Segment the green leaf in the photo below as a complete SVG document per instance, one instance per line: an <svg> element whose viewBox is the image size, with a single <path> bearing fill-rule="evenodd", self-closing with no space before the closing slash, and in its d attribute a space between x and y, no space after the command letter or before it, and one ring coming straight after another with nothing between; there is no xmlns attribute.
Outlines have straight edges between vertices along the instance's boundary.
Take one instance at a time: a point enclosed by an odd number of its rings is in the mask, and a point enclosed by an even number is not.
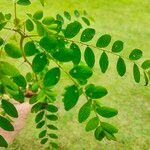
<svg viewBox="0 0 150 150"><path fill-rule="evenodd" d="M115 41L112 47L112 52L116 52L117 53L122 51L123 49L123 47L124 43L122 41L118 40L119 41Z"/></svg>
<svg viewBox="0 0 150 150"><path fill-rule="evenodd" d="M144 72L145 85L146 87L148 85L149 81L147 74Z"/></svg>
<svg viewBox="0 0 150 150"><path fill-rule="evenodd" d="M21 5L26 6L31 4L30 0L18 0L17 3L17 4Z"/></svg>
<svg viewBox="0 0 150 150"><path fill-rule="evenodd" d="M52 125L47 125L48 128L52 130L58 130L58 128L56 126Z"/></svg>
<svg viewBox="0 0 150 150"><path fill-rule="evenodd" d="M134 63L133 70L133 74L135 82L139 83L140 81L140 72L139 67L135 64Z"/></svg>
<svg viewBox="0 0 150 150"><path fill-rule="evenodd" d="M82 65L79 65L75 66L71 69L69 73L70 73L70 74L73 78L81 80L85 80L91 77L93 73L91 69L92 68L90 68L87 66Z"/></svg>
<svg viewBox="0 0 150 150"><path fill-rule="evenodd" d="M96 129L99 124L99 119L97 117L93 117L95 118L90 119L87 124L85 129L87 132L95 129L95 127Z"/></svg>
<svg viewBox="0 0 150 150"><path fill-rule="evenodd" d="M64 48L66 47L58 49L52 54L55 59L61 62L67 62L72 61L73 55L73 50L69 48Z"/></svg>
<svg viewBox="0 0 150 150"><path fill-rule="evenodd" d="M2 102L2 107L7 114L12 117L17 118L18 118L18 112L14 105L7 100L2 99L1 104Z"/></svg>
<svg viewBox="0 0 150 150"><path fill-rule="evenodd" d="M109 132L104 131L105 135L108 140L111 140L116 141L116 137L112 134L108 133Z"/></svg>
<svg viewBox="0 0 150 150"><path fill-rule="evenodd" d="M4 118L5 117L0 116L0 127L7 131L14 131L14 127L13 126L8 119Z"/></svg>
<svg viewBox="0 0 150 150"><path fill-rule="evenodd" d="M55 115L46 115L46 118L50 120L50 121L54 121L58 120L58 117Z"/></svg>
<svg viewBox="0 0 150 150"><path fill-rule="evenodd" d="M33 104L37 102L38 101L37 97L38 97L36 94L30 98L29 103L29 104Z"/></svg>
<svg viewBox="0 0 150 150"><path fill-rule="evenodd" d="M141 66L143 69L149 69L150 67L150 60L147 60L143 62Z"/></svg>
<svg viewBox="0 0 150 150"><path fill-rule="evenodd" d="M26 78L25 80L24 76L20 75L19 76L13 77L13 81L19 86L25 88L26 88L27 83L26 82Z"/></svg>
<svg viewBox="0 0 150 150"><path fill-rule="evenodd" d="M135 49L130 53L129 58L131 60L137 60L141 58L142 56L142 51L138 49Z"/></svg>
<svg viewBox="0 0 150 150"><path fill-rule="evenodd" d="M15 77L19 75L20 75L19 71L15 66L10 64L10 63L4 61L0 61L0 72L5 75L12 76L10 77Z"/></svg>
<svg viewBox="0 0 150 150"><path fill-rule="evenodd" d="M47 56L43 53L39 53L41 54L37 54L34 58L32 62L32 68L35 73L38 73L42 71L48 63Z"/></svg>
<svg viewBox="0 0 150 150"><path fill-rule="evenodd" d="M60 75L61 73L59 68L57 67L55 68L53 68L46 73L43 81L44 86L47 87L56 85L60 79Z"/></svg>
<svg viewBox="0 0 150 150"><path fill-rule="evenodd" d="M43 103L40 102L36 103L36 104L32 106L31 111L32 113L36 113L42 109Z"/></svg>
<svg viewBox="0 0 150 150"><path fill-rule="evenodd" d="M48 140L48 138L43 138L45 139L42 139L40 143L43 144L45 144Z"/></svg>
<svg viewBox="0 0 150 150"><path fill-rule="evenodd" d="M117 63L117 70L118 74L122 77L126 72L126 66L124 60L120 57L119 56Z"/></svg>
<svg viewBox="0 0 150 150"><path fill-rule="evenodd" d="M98 107L96 110L99 115L106 118L110 118L117 115L118 113L118 111L114 108L104 106L102 107Z"/></svg>
<svg viewBox="0 0 150 150"><path fill-rule="evenodd" d="M45 2L45 0L40 0L40 2L44 8Z"/></svg>
<svg viewBox="0 0 150 150"><path fill-rule="evenodd" d="M94 133L94 135L96 139L96 140L101 141L105 136L104 132L101 126L97 127L97 128Z"/></svg>
<svg viewBox="0 0 150 150"><path fill-rule="evenodd" d="M76 36L79 32L82 27L82 26L79 22L75 21L67 25L66 30L65 28L64 34L66 38L72 38Z"/></svg>
<svg viewBox="0 0 150 150"><path fill-rule="evenodd" d="M58 43L56 38L51 36L46 36L42 38L39 43L42 48L44 48L47 52L51 52L54 48L55 49Z"/></svg>
<svg viewBox="0 0 150 150"><path fill-rule="evenodd" d="M42 23L46 25L51 25L55 20L53 17L49 16L44 18L43 17Z"/></svg>
<svg viewBox="0 0 150 150"><path fill-rule="evenodd" d="M74 10L74 14L77 18L78 16L79 18L80 14L78 10Z"/></svg>
<svg viewBox="0 0 150 150"><path fill-rule="evenodd" d="M99 65L101 69L101 72L104 73L107 71L109 64L109 60L107 54L104 52L103 52L99 60Z"/></svg>
<svg viewBox="0 0 150 150"><path fill-rule="evenodd" d="M78 89L75 85L71 85L73 86L70 86L66 88L65 87L65 92L63 96L63 99L65 110L68 111L76 105L78 101L79 97L79 93Z"/></svg>
<svg viewBox="0 0 150 150"><path fill-rule="evenodd" d="M27 19L26 22L26 27L27 31L31 32L32 31L34 30L34 25L30 19Z"/></svg>
<svg viewBox="0 0 150 150"><path fill-rule="evenodd" d="M69 12L65 11L64 10L64 15L66 18L67 19L70 21L71 20L71 16Z"/></svg>
<svg viewBox="0 0 150 150"><path fill-rule="evenodd" d="M37 48L36 47L36 46L33 41L30 41L26 43L24 47L24 51L27 57L28 56L32 56L39 52Z"/></svg>
<svg viewBox="0 0 150 150"><path fill-rule="evenodd" d="M60 14L57 14L56 17L56 19L62 23L63 24L64 23L64 19L63 18Z"/></svg>
<svg viewBox="0 0 150 150"><path fill-rule="evenodd" d="M49 134L49 137L53 139L58 139L58 136L55 134L51 134L53 133Z"/></svg>
<svg viewBox="0 0 150 150"><path fill-rule="evenodd" d="M43 118L44 114L44 111L39 112L36 116L35 119L36 124L37 123L40 122Z"/></svg>
<svg viewBox="0 0 150 150"><path fill-rule="evenodd" d="M5 16L6 20L10 20L12 16L11 13L9 13L5 14Z"/></svg>
<svg viewBox="0 0 150 150"><path fill-rule="evenodd" d="M102 48L106 47L110 44L111 40L111 36L107 34L103 35L98 39L98 40L96 44L97 47Z"/></svg>
<svg viewBox="0 0 150 150"><path fill-rule="evenodd" d="M22 55L21 51L16 45L9 43L8 42L5 46L5 49L4 47L6 54L7 52L7 55L13 58L18 58L22 57Z"/></svg>
<svg viewBox="0 0 150 150"><path fill-rule="evenodd" d="M58 149L59 148L58 144L54 142L50 142L50 144L53 148Z"/></svg>
<svg viewBox="0 0 150 150"><path fill-rule="evenodd" d="M95 63L95 57L94 53L90 47L87 47L85 50L84 54L84 58L87 65L91 68L93 68L93 67Z"/></svg>
<svg viewBox="0 0 150 150"><path fill-rule="evenodd" d="M52 105L47 105L46 108L47 111L54 113L58 111L58 108L56 106Z"/></svg>
<svg viewBox="0 0 150 150"><path fill-rule="evenodd" d="M44 27L40 22L36 22L36 26L38 35L40 36L44 36L46 31L44 28Z"/></svg>
<svg viewBox="0 0 150 150"><path fill-rule="evenodd" d="M38 20L42 19L43 15L43 11L41 10L39 10L35 12L33 16L34 19Z"/></svg>
<svg viewBox="0 0 150 150"><path fill-rule="evenodd" d="M36 127L37 129L41 128L45 125L45 121L42 121L38 123Z"/></svg>
<svg viewBox="0 0 150 150"><path fill-rule="evenodd" d="M87 25L89 26L90 24L90 22L86 17L82 17L83 22Z"/></svg>
<svg viewBox="0 0 150 150"><path fill-rule="evenodd" d="M39 138L44 138L46 136L46 132L48 131L44 130L39 133Z"/></svg>
<svg viewBox="0 0 150 150"><path fill-rule="evenodd" d="M6 87L12 90L17 91L18 91L18 87L16 83L15 83L9 78L5 76L6 77L2 77L1 79L1 83Z"/></svg>
<svg viewBox="0 0 150 150"><path fill-rule="evenodd" d="M78 119L79 123L81 123L87 120L90 115L91 111L91 103L92 105L91 101L89 101L83 105L80 109L78 115Z"/></svg>
<svg viewBox="0 0 150 150"><path fill-rule="evenodd" d="M81 53L80 49L78 45L74 43L73 42L70 46L70 50L71 48L73 52L73 56L72 61L74 64L74 65L78 65L80 63L81 59Z"/></svg>
<svg viewBox="0 0 150 150"><path fill-rule="evenodd" d="M86 91L85 92L87 96L93 99L96 99L101 98L107 95L108 92L107 89L101 86L96 86L93 84L88 84L85 89Z"/></svg>
<svg viewBox="0 0 150 150"><path fill-rule="evenodd" d="M0 147L4 147L7 148L8 147L8 143L7 142L3 137L3 136L0 135Z"/></svg>
<svg viewBox="0 0 150 150"><path fill-rule="evenodd" d="M102 122L101 125L104 130L111 134L117 133L118 131L118 129L112 125L108 123L104 122Z"/></svg>
<svg viewBox="0 0 150 150"><path fill-rule="evenodd" d="M2 37L0 37L0 46L3 45L4 41Z"/></svg>
<svg viewBox="0 0 150 150"><path fill-rule="evenodd" d="M81 35L80 41L83 42L87 42L93 39L93 38L95 34L95 29L91 28L88 28L84 30Z"/></svg>

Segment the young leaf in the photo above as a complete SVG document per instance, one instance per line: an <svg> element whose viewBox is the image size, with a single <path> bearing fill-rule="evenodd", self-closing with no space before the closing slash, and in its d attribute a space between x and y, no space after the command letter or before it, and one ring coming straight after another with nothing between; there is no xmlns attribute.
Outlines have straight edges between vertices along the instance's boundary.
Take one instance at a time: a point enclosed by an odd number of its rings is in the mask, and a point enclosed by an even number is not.
<svg viewBox="0 0 150 150"><path fill-rule="evenodd" d="M88 47L85 49L84 56L85 61L90 68L94 68L93 67L95 63L95 57L94 53L90 47Z"/></svg>
<svg viewBox="0 0 150 150"><path fill-rule="evenodd" d="M26 22L26 27L27 31L31 32L32 31L34 30L34 26L33 22L29 19L27 19Z"/></svg>
<svg viewBox="0 0 150 150"><path fill-rule="evenodd" d="M87 25L90 26L90 22L86 17L82 17L83 22Z"/></svg>
<svg viewBox="0 0 150 150"><path fill-rule="evenodd" d="M10 20L12 16L11 13L9 13L5 14L5 16L6 20Z"/></svg>
<svg viewBox="0 0 150 150"><path fill-rule="evenodd" d="M124 43L122 41L118 40L119 41L115 41L112 47L112 52L116 52L117 53L122 51L123 49L123 45Z"/></svg>
<svg viewBox="0 0 150 150"><path fill-rule="evenodd" d="M69 12L65 11L64 10L64 15L66 18L67 19L70 21L71 20L71 16Z"/></svg>
<svg viewBox="0 0 150 150"><path fill-rule="evenodd" d="M104 122L102 122L101 125L104 130L111 134L117 133L118 131L118 129L112 125L108 123Z"/></svg>
<svg viewBox="0 0 150 150"><path fill-rule="evenodd" d="M93 39L93 38L95 34L95 29L91 28L88 28L84 30L81 35L80 41L83 42L87 42Z"/></svg>
<svg viewBox="0 0 150 150"><path fill-rule="evenodd" d="M93 84L88 84L85 89L86 91L85 92L87 96L93 99L96 99L104 97L106 94L107 96L108 91L107 93L107 89L101 86L96 86Z"/></svg>
<svg viewBox="0 0 150 150"><path fill-rule="evenodd" d="M35 12L33 16L34 19L38 20L42 19L43 15L43 11L41 10L39 10Z"/></svg>
<svg viewBox="0 0 150 150"><path fill-rule="evenodd" d="M39 73L40 72L44 69L48 62L47 57L44 53L39 53L41 54L37 54L34 58L32 62L32 68L35 73Z"/></svg>
<svg viewBox="0 0 150 150"><path fill-rule="evenodd" d="M109 64L109 60L107 55L104 51L101 56L99 61L99 65L103 74L104 73L107 71Z"/></svg>
<svg viewBox="0 0 150 150"><path fill-rule="evenodd" d="M6 54L7 52L7 55L13 58L18 58L22 57L22 55L21 51L16 45L9 43L8 42L5 46L5 49L4 47Z"/></svg>
<svg viewBox="0 0 150 150"><path fill-rule="evenodd" d="M57 84L60 78L60 73L61 73L59 68L52 68L52 69L48 71L45 75L43 82L44 86L46 87L53 86Z"/></svg>
<svg viewBox="0 0 150 150"><path fill-rule="evenodd" d="M94 135L96 139L96 140L101 141L105 136L104 132L101 126L97 127L97 128L94 133Z"/></svg>
<svg viewBox="0 0 150 150"><path fill-rule="evenodd" d="M19 75L20 75L19 70L14 66L7 62L1 61L0 62L0 72L5 75L12 76L10 77L15 77Z"/></svg>
<svg viewBox="0 0 150 150"><path fill-rule="evenodd" d="M87 132L95 129L95 127L96 129L99 124L99 119L97 117L93 117L95 118L90 119L87 124L85 129Z"/></svg>
<svg viewBox="0 0 150 150"><path fill-rule="evenodd" d="M97 47L102 48L106 47L110 44L111 40L111 36L107 34L103 35L98 39L98 40L96 44Z"/></svg>
<svg viewBox="0 0 150 150"><path fill-rule="evenodd" d="M92 68L87 67L89 66L80 65L76 65L78 66L74 66L70 71L71 72L69 72L72 77L76 79L83 80L87 79L91 77L93 73L91 69Z"/></svg>
<svg viewBox="0 0 150 150"><path fill-rule="evenodd" d="M30 0L18 0L17 3L19 5L21 5L26 6L31 4Z"/></svg>
<svg viewBox="0 0 150 150"><path fill-rule="evenodd" d="M8 143L7 142L4 138L4 137L0 135L0 147L4 147L7 148L8 147Z"/></svg>
<svg viewBox="0 0 150 150"><path fill-rule="evenodd" d="M0 127L7 131L14 131L14 127L13 126L8 119L4 118L5 117L0 116Z"/></svg>
<svg viewBox="0 0 150 150"><path fill-rule="evenodd" d="M64 19L63 18L60 14L57 14L56 17L56 19L62 23L63 24L64 23Z"/></svg>
<svg viewBox="0 0 150 150"><path fill-rule="evenodd" d="M140 72L139 67L135 64L134 63L133 70L133 74L135 82L139 83L140 81Z"/></svg>
<svg viewBox="0 0 150 150"><path fill-rule="evenodd" d="M24 47L24 51L27 57L28 56L32 56L39 52L37 48L36 47L36 46L33 41L30 41L26 43Z"/></svg>
<svg viewBox="0 0 150 150"><path fill-rule="evenodd" d="M2 107L7 114L12 117L17 118L18 116L18 112L14 105L7 100L2 99L1 103L2 105Z"/></svg>
<svg viewBox="0 0 150 150"><path fill-rule="evenodd" d="M71 48L73 52L73 56L72 61L74 64L74 65L78 65L80 63L81 59L81 53L80 49L77 44L73 43L70 45L70 50Z"/></svg>
<svg viewBox="0 0 150 150"><path fill-rule="evenodd" d="M130 53L129 58L131 60L137 60L141 58L142 56L142 51L138 49L135 49Z"/></svg>
<svg viewBox="0 0 150 150"><path fill-rule="evenodd" d="M79 123L81 123L87 120L87 119L90 115L91 111L91 101L89 101L83 105L80 109L78 115L78 119Z"/></svg>
<svg viewBox="0 0 150 150"><path fill-rule="evenodd" d="M150 60L147 60L143 62L141 66L144 70L145 68L145 70L150 68Z"/></svg>
<svg viewBox="0 0 150 150"><path fill-rule="evenodd" d="M40 2L44 8L45 2L45 0L40 0Z"/></svg>
<svg viewBox="0 0 150 150"><path fill-rule="evenodd" d="M82 27L82 26L79 22L75 21L67 25L66 30L65 28L64 34L66 38L72 38L76 36L79 32Z"/></svg>
<svg viewBox="0 0 150 150"><path fill-rule="evenodd" d="M99 115L106 118L110 118L117 115L118 113L118 111L114 108L104 106L102 107L98 107L96 110Z"/></svg>
<svg viewBox="0 0 150 150"><path fill-rule="evenodd" d="M126 72L126 66L124 60L120 57L119 56L117 63L117 70L118 74L122 77Z"/></svg>
<svg viewBox="0 0 150 150"><path fill-rule="evenodd" d="M65 110L68 111L76 105L78 101L79 97L79 93L78 89L75 85L71 85L73 86L70 86L66 88L65 89L65 93L63 95L63 99Z"/></svg>

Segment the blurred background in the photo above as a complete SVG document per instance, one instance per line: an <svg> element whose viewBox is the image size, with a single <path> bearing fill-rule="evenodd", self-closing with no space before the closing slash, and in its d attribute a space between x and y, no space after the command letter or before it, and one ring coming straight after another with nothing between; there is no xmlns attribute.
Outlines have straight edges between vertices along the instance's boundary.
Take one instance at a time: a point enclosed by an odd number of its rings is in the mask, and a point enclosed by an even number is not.
<svg viewBox="0 0 150 150"><path fill-rule="evenodd" d="M122 78L117 75L116 66L117 57L110 55L109 54L110 62L109 70L104 74L102 74L98 65L95 68L94 78L89 82L93 82L99 85L105 86L108 90L109 94L101 100L102 103L117 108L119 112L118 116L107 121L115 125L120 129L117 135L118 142L108 141L103 141L99 142L94 139L92 132L86 133L84 128L86 124L79 124L77 120L77 116L79 109L85 101L85 98L80 98L80 100L76 107L68 112L64 111L62 100L59 97L56 103L59 108L59 116L60 118L58 123L59 131L58 130L60 149L63 150L148 150L150 147L150 87L144 87L144 82L143 78L140 84L135 84L132 73L132 63L127 61L127 74ZM43 9L45 16L56 16L57 13L62 14L66 10L72 14L75 9L81 11L86 10L89 16L94 18L95 22L92 22L91 27L95 28L98 36L92 42L94 45L99 36L107 33L112 36L112 42L116 40L121 40L125 42L124 51L120 54L127 58L129 54L134 48L139 48L144 52L143 57L139 63L143 60L150 58L150 0L63 0L54 0L56 1L48 0L44 8L40 5L39 0L33 0L33 5L25 7L18 6L18 15L22 18L26 17L26 12L34 13L37 9ZM35 129L34 114L29 114L26 124L22 131L17 136L12 145L7 149L12 150L45 150L47 146L40 145L40 141L38 139L39 130ZM12 0L0 0L0 11L4 11L5 13L12 12L13 14L13 9ZM65 76L57 88L59 94L61 94L63 84L68 82ZM16 62L4 56L3 58L19 66L20 62ZM95 50L97 62L102 52ZM27 66L19 68L21 70L28 70ZM81 46L81 50L85 48L86 47ZM109 50L112 44L107 48ZM3 31L1 34L6 34ZM106 121L108 119L102 119Z"/></svg>

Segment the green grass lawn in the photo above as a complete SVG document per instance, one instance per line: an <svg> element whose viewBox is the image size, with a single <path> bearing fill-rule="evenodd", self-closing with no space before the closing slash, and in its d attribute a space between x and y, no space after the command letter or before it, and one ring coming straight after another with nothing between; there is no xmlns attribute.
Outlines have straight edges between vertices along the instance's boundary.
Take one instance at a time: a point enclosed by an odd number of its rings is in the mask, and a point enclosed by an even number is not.
<svg viewBox="0 0 150 150"><path fill-rule="evenodd" d="M59 108L59 115L60 119L58 123L59 131L58 130L60 149L63 150L148 150L150 146L150 87L144 87L143 84L144 84L143 79L140 84L136 84L133 79L132 72L132 63L127 61L127 74L122 78L117 75L116 66L117 57L109 54L110 62L109 71L105 74L101 74L98 64L95 68L94 79L89 81L104 86L109 90L109 94L100 101L105 104L117 108L119 112L118 116L108 120L119 128L117 136L118 142L105 141L99 142L95 140L92 133L86 133L84 129L85 124L78 124L77 117L78 111L82 104L87 100L81 97L79 103L69 113L64 111L62 101L58 98L57 104ZM112 42L119 39L125 42L125 48L121 55L128 58L128 55L133 48L138 48L144 51L144 55L142 60L150 58L150 44L149 40L150 34L150 0L64 0L66 1L58 0L54 1L50 0L46 0L49 1L44 10L45 14L54 16L58 13L62 14L64 10L71 12L75 9L81 10L85 9L89 14L95 18L95 23L91 24L97 31L97 38L101 35L107 33L112 34ZM38 138L38 130L35 129L34 119L34 115L30 114L27 120L26 125L16 138L12 145L7 149L12 150L44 150L45 146L40 145ZM25 8L19 7L18 10L21 15L25 15L24 13L29 11L34 13L35 8L43 9L39 4L38 0L33 0L33 6ZM10 12L8 11L13 9L11 0L6 0L9 2L4 2L4 0L0 0L0 11ZM64 77L58 87L57 86L58 91L62 91L62 85L67 84L66 79L68 77ZM97 62L101 53L97 49L96 52ZM80 49L84 49L83 45ZM62 93L58 92L59 96ZM96 44L96 41L92 42Z"/></svg>

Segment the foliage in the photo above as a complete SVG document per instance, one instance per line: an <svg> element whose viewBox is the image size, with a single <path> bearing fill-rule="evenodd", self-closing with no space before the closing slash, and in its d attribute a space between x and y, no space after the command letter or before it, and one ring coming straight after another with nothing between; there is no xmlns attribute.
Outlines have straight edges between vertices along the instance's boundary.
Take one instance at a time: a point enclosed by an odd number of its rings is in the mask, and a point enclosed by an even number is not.
<svg viewBox="0 0 150 150"><path fill-rule="evenodd" d="M17 11L13 19L10 14L0 13L0 30L11 30L20 35L19 41L17 44L11 43L1 37L0 38L0 45L4 50L8 57L15 59L23 58L24 62L30 66L32 71L30 71L25 75L21 73L14 65L4 61L0 61L0 94L2 111L0 117L0 127L7 131L13 131L14 129L12 124L13 118L18 118L18 113L15 107L10 100L5 98L5 95L9 95L9 97L21 103L25 101L25 98L29 98L29 103L33 105L31 112L36 114L35 120L36 128L40 130L39 137L41 144L49 143L52 147L57 148L59 147L57 140L58 138L57 132L58 128L55 124L59 119L57 114L58 108L54 104L57 98L55 91L55 87L59 82L64 72L68 77L73 83L66 86L62 95L62 100L65 110L68 111L74 107L78 103L80 96L84 96L86 100L82 107L79 109L78 118L79 124L87 121L85 129L87 131L94 131L95 138L100 141L105 137L109 140L116 140L115 134L119 131L117 128L107 122L103 122L102 117L109 118L116 116L119 112L114 108L104 106L98 101L108 94L108 90L101 85L96 85L88 80L94 76L93 68L96 62L94 50L96 49L103 52L102 53L99 59L99 65L102 73L105 73L109 67L109 54L117 57L117 61L116 68L118 73L121 77L125 75L126 71L126 60L130 61L133 66L133 75L135 82L139 83L143 72L146 87L149 83L150 77L149 68L150 70L150 60L145 60L140 66L137 61L142 57L142 51L138 49L132 50L127 59L119 54L124 49L124 44L120 39L114 42L110 51L104 48L110 45L112 37L108 34L101 35L94 46L88 43L95 38L96 32L90 25L92 20L88 19L85 12L81 13L77 10L74 11L74 17L68 12L64 10L64 17L57 13L56 18L49 16L44 16L43 11L38 10L33 14L26 13L27 19L22 22L17 15ZM14 5L15 10L18 5L26 6L31 4L31 0L15 0ZM8 147L7 141L0 135L0 147ZM70 69L66 71L63 67L63 63L69 63ZM82 58L82 53L79 46L85 46L84 56ZM10 29L9 22L14 20L14 26ZM75 41L73 37L80 36L80 41ZM45 4L45 0L40 0L43 7ZM89 117L92 113L96 116L91 118ZM28 93L29 90L32 94Z"/></svg>

